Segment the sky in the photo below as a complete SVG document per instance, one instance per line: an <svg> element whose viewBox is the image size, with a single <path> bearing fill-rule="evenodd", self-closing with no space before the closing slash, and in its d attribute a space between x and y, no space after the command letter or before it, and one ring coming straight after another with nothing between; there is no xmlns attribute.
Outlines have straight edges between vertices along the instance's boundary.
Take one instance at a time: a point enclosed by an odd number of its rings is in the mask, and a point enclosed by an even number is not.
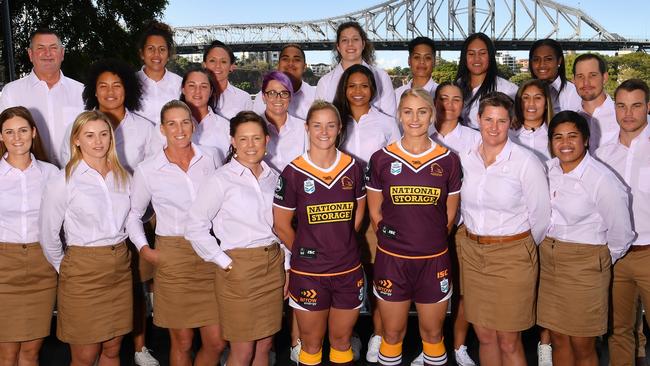
<svg viewBox="0 0 650 366"><path fill-rule="evenodd" d="M314 1L310 0L292 1L245 0L241 1L207 0L169 0L169 4L164 13L163 20L174 27L206 25L267 22L303 21L319 19L346 14L379 4L385 0L360 0L348 1L336 0ZM650 12L650 0L621 0L614 2L606 0L555 0L562 4L581 9L609 31L627 38L638 39L650 39L650 24L648 16ZM407 51L377 51L377 65L386 68L397 66L406 66ZM331 62L331 52L307 52L307 63ZM459 52L446 52L441 56L448 60L457 60ZM526 58L528 53L516 52L512 55L518 58ZM502 1L497 0L497 9L501 9ZM477 6L484 4L483 0L477 0Z"/></svg>

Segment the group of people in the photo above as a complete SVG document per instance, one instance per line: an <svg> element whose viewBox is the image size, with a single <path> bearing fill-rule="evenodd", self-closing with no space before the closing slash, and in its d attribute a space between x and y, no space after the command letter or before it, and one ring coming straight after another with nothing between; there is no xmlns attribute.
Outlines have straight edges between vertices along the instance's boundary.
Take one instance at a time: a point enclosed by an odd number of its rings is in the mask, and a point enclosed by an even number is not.
<svg viewBox="0 0 650 366"><path fill-rule="evenodd" d="M470 323L478 338L481 365L525 365L521 332L537 324L541 330L540 351L551 352L554 364L598 365L595 338L609 331L610 364L634 364L638 298L650 305L650 223L650 131L648 124L650 93L645 82L633 79L619 84L613 99L603 90L608 77L606 62L596 54L580 54L573 66L573 83L567 79L563 50L555 39L538 40L530 50L529 65L532 79L517 86L498 76L494 44L484 33L471 34L463 44L456 81L437 84L431 77L435 61L435 43L427 37L416 37L408 45L411 81L395 90L387 73L373 64L374 48L360 24L351 21L338 25L334 54L338 64L313 87L302 80L306 53L296 44L283 46L276 70L264 75L261 92L254 99L227 81L237 59L228 45L215 40L204 51L202 66L178 76L165 68L174 47L171 28L153 21L140 39L141 71L113 58L91 64L85 85L61 74L64 48L57 34L44 28L33 33L28 51L33 68L30 74L5 86L0 97L0 267L3 279L0 284L0 365L36 365L56 301L58 339L70 344L73 365L118 365L122 338L132 331L137 365L158 365L145 345L144 284L153 294L153 323L169 330L171 365L215 365L229 346L228 366L272 364L273 337L282 327L283 313L291 320L291 359L301 365L321 365L327 353L330 365L354 365L361 345L353 330L363 305L370 302L374 327L364 358L382 365L400 365L409 309L415 304L423 350L411 365L443 365L449 363L442 331L450 301L452 305L454 359L460 366L475 365L464 344ZM192 353L196 328L202 341L198 352ZM330 349L322 351L326 333Z"/></svg>

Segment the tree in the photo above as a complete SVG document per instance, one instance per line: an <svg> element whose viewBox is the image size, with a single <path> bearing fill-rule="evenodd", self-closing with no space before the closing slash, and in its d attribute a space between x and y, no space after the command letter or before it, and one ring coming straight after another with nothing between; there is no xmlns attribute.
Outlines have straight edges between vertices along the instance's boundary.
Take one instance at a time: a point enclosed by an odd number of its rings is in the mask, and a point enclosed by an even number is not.
<svg viewBox="0 0 650 366"><path fill-rule="evenodd" d="M526 72L524 73L519 73L512 76L509 80L515 84L519 86L521 86L524 82L529 80L532 78L530 73Z"/></svg>
<svg viewBox="0 0 650 366"><path fill-rule="evenodd" d="M32 68L26 51L28 47L30 34L38 28L49 28L58 33L66 49L65 59L62 68L66 75L78 80L82 80L89 65L96 60L107 57L120 58L135 65L140 63L137 46L139 35L148 20L160 18L169 0L17 0L12 0L10 4L10 15L17 69L17 75L28 73Z"/></svg>
<svg viewBox="0 0 650 366"><path fill-rule="evenodd" d="M514 71L508 66L504 64L497 64L498 68L498 75L505 79L510 79L513 75L514 77Z"/></svg>
<svg viewBox="0 0 650 366"><path fill-rule="evenodd" d="M433 70L432 75L433 80L437 82L437 83L441 83L447 81L451 82L455 80L458 67L457 62L451 62L441 59L437 63Z"/></svg>

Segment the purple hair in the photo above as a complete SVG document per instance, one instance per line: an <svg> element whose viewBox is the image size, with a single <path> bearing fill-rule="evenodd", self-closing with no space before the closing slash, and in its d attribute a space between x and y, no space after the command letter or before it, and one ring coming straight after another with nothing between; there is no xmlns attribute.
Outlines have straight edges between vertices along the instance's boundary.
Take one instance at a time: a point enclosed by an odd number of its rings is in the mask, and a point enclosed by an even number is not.
<svg viewBox="0 0 650 366"><path fill-rule="evenodd" d="M264 75L263 79L262 88L262 92L265 92L268 85L270 81L275 80L282 84L289 92L291 97L293 97L293 87L291 82L289 78L285 73L278 71L272 71Z"/></svg>

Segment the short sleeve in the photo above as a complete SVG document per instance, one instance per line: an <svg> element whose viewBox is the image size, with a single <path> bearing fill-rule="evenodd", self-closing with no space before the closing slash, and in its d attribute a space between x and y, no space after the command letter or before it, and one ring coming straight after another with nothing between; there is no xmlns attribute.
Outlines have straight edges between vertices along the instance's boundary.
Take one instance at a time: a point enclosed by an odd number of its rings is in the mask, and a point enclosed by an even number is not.
<svg viewBox="0 0 650 366"><path fill-rule="evenodd" d="M382 191L383 189L381 182L380 171L380 167L378 163L380 159L381 149L373 154L371 158L366 167L365 180L366 188L375 191Z"/></svg>
<svg viewBox="0 0 650 366"><path fill-rule="evenodd" d="M355 161L354 167L355 171L355 197L357 200L361 199L366 196L365 177L365 173L358 161Z"/></svg>
<svg viewBox="0 0 650 366"><path fill-rule="evenodd" d="M276 184L274 195L274 200L273 205L282 208L290 210L295 210L296 208L297 195L296 194L295 185L293 181L295 176L292 172L291 166L287 166L280 175Z"/></svg>
<svg viewBox="0 0 650 366"><path fill-rule="evenodd" d="M450 173L448 184L448 195L459 194L461 189L462 183L462 170L460 162L460 159L456 153L451 152L450 157L451 162Z"/></svg>

